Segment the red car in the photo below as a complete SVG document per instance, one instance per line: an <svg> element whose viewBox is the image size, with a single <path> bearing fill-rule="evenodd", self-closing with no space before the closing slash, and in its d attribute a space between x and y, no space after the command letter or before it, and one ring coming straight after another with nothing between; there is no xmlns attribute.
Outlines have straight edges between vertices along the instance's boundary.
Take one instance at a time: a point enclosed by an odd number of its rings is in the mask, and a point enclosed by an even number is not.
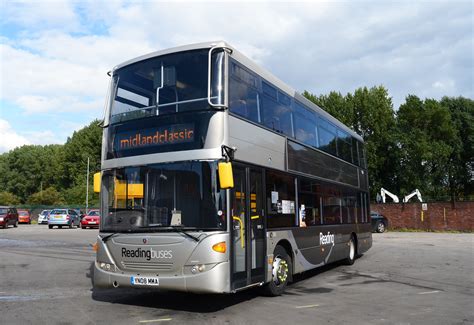
<svg viewBox="0 0 474 325"><path fill-rule="evenodd" d="M0 206L0 227L6 228L10 225L12 225L15 227L19 226L18 225L18 214L16 208L12 207L4 206Z"/></svg>
<svg viewBox="0 0 474 325"><path fill-rule="evenodd" d="M98 210L90 210L87 215L82 218L81 223L81 227L82 229L91 228L99 228L100 220L100 215Z"/></svg>
<svg viewBox="0 0 474 325"><path fill-rule="evenodd" d="M29 211L27 210L18 210L18 222L20 223L24 223L31 224L31 216Z"/></svg>

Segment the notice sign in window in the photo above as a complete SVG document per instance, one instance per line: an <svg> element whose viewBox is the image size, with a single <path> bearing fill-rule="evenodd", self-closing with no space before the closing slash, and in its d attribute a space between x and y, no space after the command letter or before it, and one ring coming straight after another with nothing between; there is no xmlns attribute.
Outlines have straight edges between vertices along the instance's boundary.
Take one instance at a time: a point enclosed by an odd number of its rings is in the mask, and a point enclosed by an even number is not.
<svg viewBox="0 0 474 325"><path fill-rule="evenodd" d="M157 146L178 144L192 142L194 141L194 124L178 124L173 125L147 129L128 131L115 134L114 145L115 151L144 148Z"/></svg>

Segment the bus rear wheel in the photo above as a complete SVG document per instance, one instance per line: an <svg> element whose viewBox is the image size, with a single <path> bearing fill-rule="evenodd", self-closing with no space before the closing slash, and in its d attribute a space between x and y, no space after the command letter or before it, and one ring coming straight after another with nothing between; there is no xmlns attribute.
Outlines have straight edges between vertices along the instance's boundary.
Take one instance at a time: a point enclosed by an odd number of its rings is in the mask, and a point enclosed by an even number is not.
<svg viewBox="0 0 474 325"><path fill-rule="evenodd" d="M264 293L269 296L278 296L282 294L285 290L287 286L290 277L290 273L292 269L292 264L291 259L288 255L286 251L283 247L278 245L275 249L274 254L272 268L272 280L264 286Z"/></svg>
<svg viewBox="0 0 474 325"><path fill-rule="evenodd" d="M351 236L351 238L348 244L349 246L349 250L348 257L344 260L344 264L349 265L355 264L354 263L356 255L356 250L357 250L356 246L356 242L354 236Z"/></svg>

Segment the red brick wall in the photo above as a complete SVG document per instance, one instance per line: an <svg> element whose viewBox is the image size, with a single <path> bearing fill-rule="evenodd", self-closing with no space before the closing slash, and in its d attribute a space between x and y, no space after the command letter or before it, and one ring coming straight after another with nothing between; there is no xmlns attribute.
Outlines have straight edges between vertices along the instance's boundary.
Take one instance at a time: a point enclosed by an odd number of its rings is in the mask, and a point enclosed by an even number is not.
<svg viewBox="0 0 474 325"><path fill-rule="evenodd" d="M389 219L389 228L405 228L431 230L444 230L473 231L474 209L474 202L455 202L454 205L449 202L437 202L433 203L427 203L427 211L422 211L422 203L408 203L404 204L400 203L371 204L371 211L377 211ZM423 212L423 221L420 213Z"/></svg>

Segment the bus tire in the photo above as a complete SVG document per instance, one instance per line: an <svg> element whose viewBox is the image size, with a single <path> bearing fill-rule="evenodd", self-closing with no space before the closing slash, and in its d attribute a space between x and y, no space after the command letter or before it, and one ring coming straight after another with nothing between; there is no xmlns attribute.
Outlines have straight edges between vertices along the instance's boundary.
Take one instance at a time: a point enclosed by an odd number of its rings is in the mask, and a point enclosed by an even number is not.
<svg viewBox="0 0 474 325"><path fill-rule="evenodd" d="M264 293L269 296L278 296L282 294L285 290L288 283L290 277L290 273L292 269L292 262L285 249L281 246L277 245L275 249L274 254L272 268L272 272L273 276L271 281L264 286Z"/></svg>
<svg viewBox="0 0 474 325"><path fill-rule="evenodd" d="M356 242L354 236L351 236L351 238L349 242L349 252L348 257L344 260L344 264L349 265L353 265L355 261L357 251Z"/></svg>
<svg viewBox="0 0 474 325"><path fill-rule="evenodd" d="M52 225L48 225L48 228L51 229L54 227Z"/></svg>

